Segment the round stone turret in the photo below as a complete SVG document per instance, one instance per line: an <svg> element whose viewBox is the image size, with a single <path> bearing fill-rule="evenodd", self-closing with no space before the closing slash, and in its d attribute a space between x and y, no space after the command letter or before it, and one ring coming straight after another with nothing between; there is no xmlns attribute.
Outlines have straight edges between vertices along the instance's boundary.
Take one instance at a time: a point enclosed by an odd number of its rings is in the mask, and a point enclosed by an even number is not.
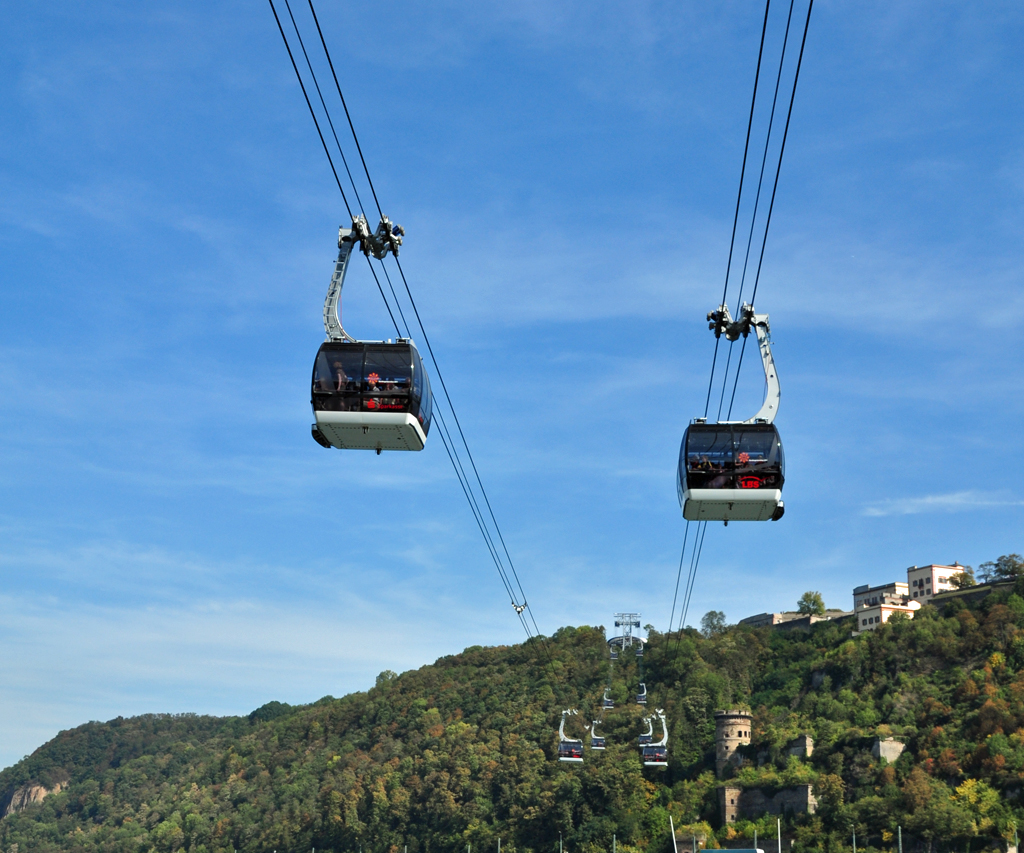
<svg viewBox="0 0 1024 853"><path fill-rule="evenodd" d="M716 730L716 772L720 779L729 764L738 765L741 757L736 754L739 746L750 744L752 716L750 713L736 709L714 711Z"/></svg>

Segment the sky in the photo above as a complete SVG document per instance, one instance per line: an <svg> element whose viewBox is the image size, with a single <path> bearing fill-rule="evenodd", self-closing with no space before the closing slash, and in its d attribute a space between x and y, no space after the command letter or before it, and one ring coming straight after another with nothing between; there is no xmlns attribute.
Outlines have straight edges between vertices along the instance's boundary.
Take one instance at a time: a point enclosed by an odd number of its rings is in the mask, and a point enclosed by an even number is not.
<svg viewBox="0 0 1024 853"><path fill-rule="evenodd" d="M511 644L524 638L435 432L421 454L324 450L310 439L309 381L344 208L268 4L221 1L150 4L69 1L9 8L0 37L0 767L12 764L64 729L89 721L152 712L244 714L272 699L296 704L369 688L380 671L416 668L471 645ZM611 625L613 612L632 609L661 631L668 625L684 529L673 480L681 434L703 410L715 340L703 320L722 295L763 14L759 2L400 2L376 13L320 2L320 19L383 210L408 230L400 258L534 616L546 635L567 624ZM687 622L721 609L730 623L762 611L793 609L803 591L820 590L828 606L850 608L852 586L900 579L909 565L983 562L1024 548L1024 492L1017 442L1024 413L1024 61L1024 10L1016 3L818 1L814 6L758 290L757 310L769 312L782 395L778 424L787 452L786 515L780 522L708 526ZM366 340L395 334L366 265L352 264L344 292L345 329ZM757 363L746 362L735 409L751 415L761 402ZM786 5L776 0L766 38L765 66L776 68ZM317 42L307 5L291 5L311 50ZM756 112L752 140L763 145L766 112ZM329 102L344 146L343 113Z"/></svg>

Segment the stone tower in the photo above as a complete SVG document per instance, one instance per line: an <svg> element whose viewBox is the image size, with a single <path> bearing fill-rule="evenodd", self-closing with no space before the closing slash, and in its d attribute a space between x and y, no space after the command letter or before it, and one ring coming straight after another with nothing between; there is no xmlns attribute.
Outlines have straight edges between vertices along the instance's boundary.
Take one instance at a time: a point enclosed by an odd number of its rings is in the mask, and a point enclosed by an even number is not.
<svg viewBox="0 0 1024 853"><path fill-rule="evenodd" d="M734 709L732 710L719 710L714 712L716 728L716 773L721 779L725 770L730 764L738 765L740 757L736 753L739 746L750 744L752 715L744 711Z"/></svg>

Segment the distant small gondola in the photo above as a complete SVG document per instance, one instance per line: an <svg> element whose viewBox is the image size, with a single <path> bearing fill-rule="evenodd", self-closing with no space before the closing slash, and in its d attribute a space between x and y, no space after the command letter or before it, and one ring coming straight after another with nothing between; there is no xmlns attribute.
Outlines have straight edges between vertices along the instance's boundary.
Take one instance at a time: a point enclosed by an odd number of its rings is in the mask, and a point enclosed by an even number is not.
<svg viewBox="0 0 1024 853"><path fill-rule="evenodd" d="M647 691L645 683L641 683L639 686L639 691L636 695L636 700L637 704L645 706L647 703Z"/></svg>
<svg viewBox="0 0 1024 853"><path fill-rule="evenodd" d="M649 742L641 747L641 755L644 766L653 767L667 767L668 749L667 751L668 735L667 723L663 709L658 709L655 713L661 724L663 733L661 740L655 743ZM649 726L653 729L651 718L647 718Z"/></svg>
<svg viewBox="0 0 1024 853"><path fill-rule="evenodd" d="M592 750L596 750L600 751L605 750L605 737L595 735L596 729L600 722L599 720L593 721L590 729L591 737L591 741L590 745Z"/></svg>
<svg viewBox="0 0 1024 853"><path fill-rule="evenodd" d="M575 741L564 741L559 743L558 752L558 760L564 762L579 763L583 763L583 743Z"/></svg>
<svg viewBox="0 0 1024 853"><path fill-rule="evenodd" d="M668 751L666 746L650 745L644 747L642 751L642 758L644 766L653 767L667 767L668 761Z"/></svg>
<svg viewBox="0 0 1024 853"><path fill-rule="evenodd" d="M567 709L562 712L558 733L559 740L558 749L558 760L562 762L583 763L583 739L571 738L565 733L565 722L567 717L578 715L578 711L574 709Z"/></svg>

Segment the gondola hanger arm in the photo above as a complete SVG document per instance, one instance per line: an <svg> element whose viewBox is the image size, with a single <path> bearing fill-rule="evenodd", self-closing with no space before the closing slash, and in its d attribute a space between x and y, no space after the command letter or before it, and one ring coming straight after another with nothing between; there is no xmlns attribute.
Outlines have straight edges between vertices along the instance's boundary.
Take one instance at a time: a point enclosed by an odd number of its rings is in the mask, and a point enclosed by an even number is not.
<svg viewBox="0 0 1024 853"><path fill-rule="evenodd" d="M375 232L371 233L364 215L352 216L352 228L340 227L338 241L339 253L329 286L323 309L323 317L326 340L333 342L356 342L343 328L340 315L341 294L351 254L355 246L359 246L364 255L382 259L390 252L397 257L405 232L401 225L393 225L386 216L382 218Z"/></svg>
<svg viewBox="0 0 1024 853"><path fill-rule="evenodd" d="M781 394L780 387L771 347L769 314L756 314L752 305L748 303L743 303L738 318L734 321L726 304L720 305L717 310L708 313L709 328L714 331L716 338L724 334L729 341L735 341L742 335L745 339L753 329L757 339L766 381L766 390L764 402L758 412L752 417L743 421L732 421L723 423L772 424L778 412Z"/></svg>

